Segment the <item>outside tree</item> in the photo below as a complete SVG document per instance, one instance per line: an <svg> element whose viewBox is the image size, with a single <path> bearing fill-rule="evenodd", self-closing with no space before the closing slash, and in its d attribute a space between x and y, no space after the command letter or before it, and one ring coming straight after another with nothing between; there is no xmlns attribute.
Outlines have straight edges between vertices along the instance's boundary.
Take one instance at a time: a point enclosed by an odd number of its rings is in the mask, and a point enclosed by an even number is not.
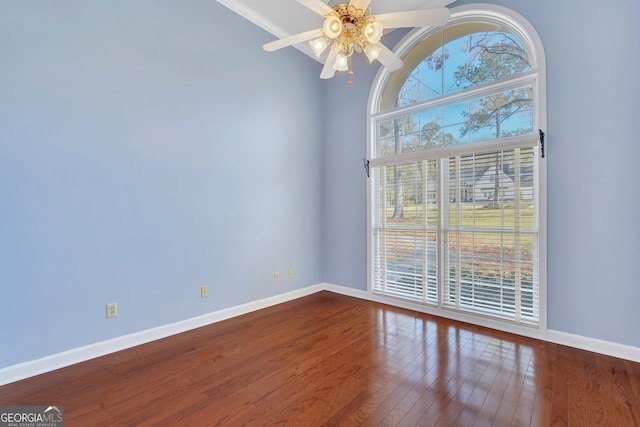
<svg viewBox="0 0 640 427"><path fill-rule="evenodd" d="M522 73L531 68L530 62L526 51L519 41L510 34L497 32L470 34L466 48L469 54L470 61L458 67L454 75L458 86L467 87L493 82ZM503 130L503 124L520 113L529 112L532 104L532 99L529 86L505 91L484 97L475 103L473 110L462 112L467 120L460 130L461 138L470 133L478 133L484 130L491 130L496 138L525 133L531 129L519 128ZM500 180L500 172L503 167L500 154L497 152L495 159L495 174L492 207L499 207L501 185Z"/></svg>

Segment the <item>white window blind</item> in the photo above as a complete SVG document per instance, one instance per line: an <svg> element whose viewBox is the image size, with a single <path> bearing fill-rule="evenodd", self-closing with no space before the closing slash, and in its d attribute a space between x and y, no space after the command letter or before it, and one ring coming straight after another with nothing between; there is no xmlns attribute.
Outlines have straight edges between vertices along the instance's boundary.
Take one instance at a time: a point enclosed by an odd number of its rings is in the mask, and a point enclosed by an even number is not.
<svg viewBox="0 0 640 427"><path fill-rule="evenodd" d="M374 168L372 174L376 189L375 191L373 235L374 257L374 292L436 304L438 296L437 275L437 228L438 220L437 203L437 162L432 159L413 163Z"/></svg>
<svg viewBox="0 0 640 427"><path fill-rule="evenodd" d="M439 157L372 168L373 199L372 232L372 264L373 292L437 306L445 309L489 315L522 324L537 325L539 300L538 275L537 148L533 146L486 153Z"/></svg>
<svg viewBox="0 0 640 427"><path fill-rule="evenodd" d="M538 235L536 209L537 190L535 176L536 151L532 148L507 150L479 155L474 154L443 159L444 192L455 196L442 200L443 307L497 316L517 322L538 325L538 262L537 257Z"/></svg>

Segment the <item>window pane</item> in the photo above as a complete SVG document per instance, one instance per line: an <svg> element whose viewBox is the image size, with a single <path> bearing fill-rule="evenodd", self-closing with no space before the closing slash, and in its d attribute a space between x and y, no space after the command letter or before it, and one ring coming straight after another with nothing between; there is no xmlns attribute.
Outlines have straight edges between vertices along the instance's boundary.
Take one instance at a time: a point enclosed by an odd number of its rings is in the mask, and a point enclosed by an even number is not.
<svg viewBox="0 0 640 427"><path fill-rule="evenodd" d="M457 145L486 140L529 134L533 132L533 114L532 105L533 85L529 84L518 88L504 91L439 108L435 108L389 120L380 123L378 127L377 156L384 157L399 154L439 148L444 146Z"/></svg>
<svg viewBox="0 0 640 427"><path fill-rule="evenodd" d="M391 74L381 101L381 111L414 104L461 91L466 89L516 76L531 70L531 62L525 44L507 28L485 23L467 22L448 27L431 35L416 45L403 59L405 67ZM404 69L411 69L409 73Z"/></svg>
<svg viewBox="0 0 640 427"><path fill-rule="evenodd" d="M459 129L462 135L470 134L470 141L476 141L522 135L533 131L532 95L533 89L532 84L523 87L498 93L472 100L468 104L468 108L460 114L467 118L466 123Z"/></svg>
<svg viewBox="0 0 640 427"><path fill-rule="evenodd" d="M495 31L473 32L454 39L443 47L443 52L437 55L443 56L442 67L443 93L447 94L482 84L489 83L517 75L531 70L530 59L523 43L514 35L503 29ZM460 34L462 30L474 29L474 24L464 24L460 28L452 27L445 30L446 34L450 38ZM430 64L428 56L425 61Z"/></svg>
<svg viewBox="0 0 640 427"><path fill-rule="evenodd" d="M533 197L537 192L530 177L535 150L527 148L477 155L454 157L444 160L448 178L444 187L449 197L443 204L443 225L446 242L444 247L448 288L444 304L460 310L490 314L532 324L537 324L537 279L534 273L537 269L537 260L534 255L537 244L537 232L534 217Z"/></svg>
<svg viewBox="0 0 640 427"><path fill-rule="evenodd" d="M373 232L374 260L373 264L374 289L379 293L437 304L437 196L437 163L434 159L420 162L372 169L372 177L375 188L376 208L374 217Z"/></svg>
<svg viewBox="0 0 640 427"><path fill-rule="evenodd" d="M432 149L440 147L444 145L450 145L455 143L453 136L443 132L442 126L443 118L443 111L440 109L407 115L396 119L381 122L378 128L379 136L378 141L378 157L384 157L399 154Z"/></svg>

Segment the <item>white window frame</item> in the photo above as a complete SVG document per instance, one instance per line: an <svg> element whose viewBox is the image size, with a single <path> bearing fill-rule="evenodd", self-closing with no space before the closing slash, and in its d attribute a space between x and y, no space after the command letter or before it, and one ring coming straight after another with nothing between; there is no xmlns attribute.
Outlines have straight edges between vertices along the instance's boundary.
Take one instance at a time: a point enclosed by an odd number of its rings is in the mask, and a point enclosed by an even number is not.
<svg viewBox="0 0 640 427"><path fill-rule="evenodd" d="M369 297L373 300L439 316L536 338L545 338L547 329L547 210L546 201L547 181L546 158L540 158L538 165L538 251L539 320L537 328L530 327L481 316L443 309L441 303L437 307L415 303L391 297L374 294L373 290L372 193L373 189L371 179L367 180L367 277ZM533 129L547 131L546 72L545 55L542 43L534 28L524 17L505 7L487 4L477 4L451 8L451 16L448 26L471 21L495 22L510 28L525 44L531 55L532 70L506 84L513 85L533 79L535 105L533 113ZM398 116L423 107L429 101L396 109L391 112L378 111L390 73L386 68L381 67L373 82L369 96L367 122L367 155L372 168L392 163L395 156L374 158L376 139L376 125L382 117ZM402 57L410 51L418 40L422 40L438 30L437 28L418 28L408 33L393 49L394 53ZM502 139L471 143L473 152L484 152L515 147L507 138ZM476 96L486 90L482 85L446 99L458 96L462 98ZM443 158L451 150L456 151L456 155L461 155L458 147L445 147L434 151ZM412 154L404 154L403 159L407 162L411 161ZM417 152L416 159L420 158L421 154Z"/></svg>

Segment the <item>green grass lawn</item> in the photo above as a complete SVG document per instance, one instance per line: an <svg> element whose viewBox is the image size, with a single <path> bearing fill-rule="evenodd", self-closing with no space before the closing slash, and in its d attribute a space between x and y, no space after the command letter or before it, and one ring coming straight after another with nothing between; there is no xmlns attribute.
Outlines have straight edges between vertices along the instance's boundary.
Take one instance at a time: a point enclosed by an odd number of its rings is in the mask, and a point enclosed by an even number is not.
<svg viewBox="0 0 640 427"><path fill-rule="evenodd" d="M449 203L449 223L444 225L446 229L455 231L460 223L460 228L473 229L473 234L466 232L461 232L461 245L469 245L473 243L478 244L513 248L515 243L512 233L516 222L515 209L512 203L506 204L493 208L484 204L462 203ZM403 207L403 218L393 218L393 208L387 208L386 217L387 225L405 226L415 233L415 226L425 226L425 204L413 204ZM528 205L520 208L519 217L519 227L521 231L535 231L534 210ZM426 226L435 228L437 224L437 206L433 204L426 204ZM520 233L520 248L531 248L534 237L532 233Z"/></svg>
<svg viewBox="0 0 640 427"><path fill-rule="evenodd" d="M460 222L462 227L483 228L495 229L498 228L513 228L515 221L515 210L512 204L505 204L497 208L491 208L486 205L467 203L449 203L449 222L448 227L455 227L458 223L458 208L460 212ZM393 207L387 208L387 223L408 224L414 224L418 225L424 223L424 204L411 205L404 206L403 213L403 218L399 219L393 218ZM534 214L532 206L520 207L519 224L521 229L534 229ZM435 204L427 204L427 221L428 225L435 226L437 223L437 208Z"/></svg>

